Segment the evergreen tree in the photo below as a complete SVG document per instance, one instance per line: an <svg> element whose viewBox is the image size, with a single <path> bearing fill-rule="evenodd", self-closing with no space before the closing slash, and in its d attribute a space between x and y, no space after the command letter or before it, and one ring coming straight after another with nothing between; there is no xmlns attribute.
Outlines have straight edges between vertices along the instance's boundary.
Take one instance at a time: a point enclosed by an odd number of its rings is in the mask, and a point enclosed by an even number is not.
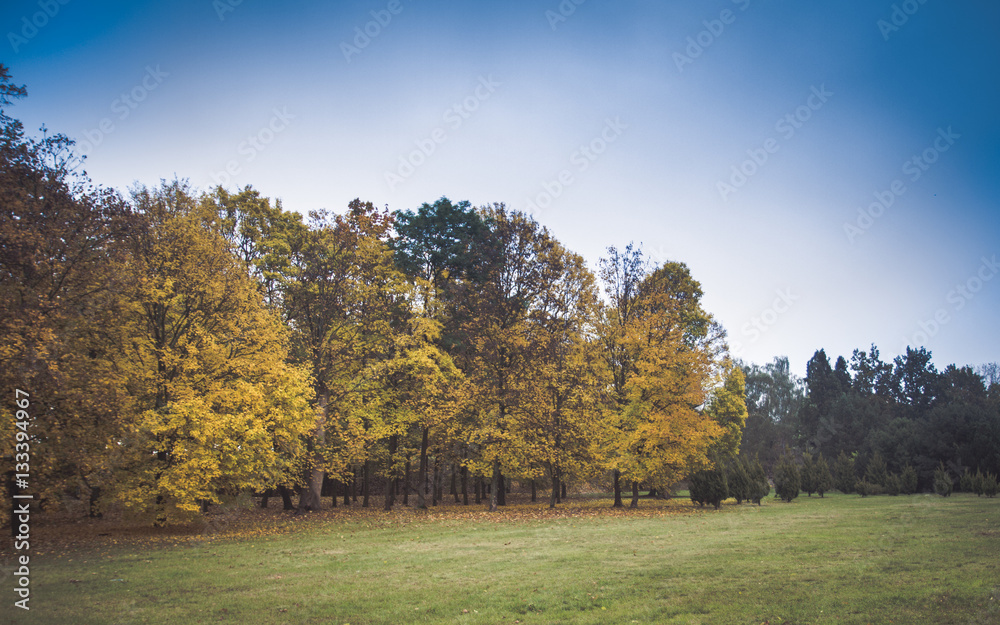
<svg viewBox="0 0 1000 625"><path fill-rule="evenodd" d="M802 457L803 463L800 471L801 481L801 489L810 496L817 491L816 485L815 466L812 454L804 452Z"/></svg>
<svg viewBox="0 0 1000 625"><path fill-rule="evenodd" d="M748 464L748 472L750 480L750 501L760 506L763 498L769 495L771 487L766 474L758 458L755 458L752 464Z"/></svg>
<svg viewBox="0 0 1000 625"><path fill-rule="evenodd" d="M834 484L834 478L826 461L820 453L814 462L813 468L814 478L814 486L817 493L823 498L824 493L832 489Z"/></svg>
<svg viewBox="0 0 1000 625"><path fill-rule="evenodd" d="M942 461L934 472L934 489L936 493L944 497L946 497L950 495L953 489L953 482L950 474Z"/></svg>
<svg viewBox="0 0 1000 625"><path fill-rule="evenodd" d="M916 494L918 487L918 476L914 467L908 464L903 470L900 479L901 492L904 494Z"/></svg>
<svg viewBox="0 0 1000 625"><path fill-rule="evenodd" d="M854 492L857 479L856 478L854 459L841 452L835 464L835 487L843 493L848 494Z"/></svg>
<svg viewBox="0 0 1000 625"><path fill-rule="evenodd" d="M689 490L692 501L700 505L711 504L717 509L721 508L721 504L729 495L725 471L717 466L716 468L699 471L691 476Z"/></svg>
<svg viewBox="0 0 1000 625"><path fill-rule="evenodd" d="M901 491L901 481L899 475L893 473L888 475L884 491L889 495L894 496L899 495Z"/></svg>
<svg viewBox="0 0 1000 625"><path fill-rule="evenodd" d="M786 502L790 502L799 495L801 486L801 476L799 468L789 454L786 453L775 468L775 487L776 495Z"/></svg>
<svg viewBox="0 0 1000 625"><path fill-rule="evenodd" d="M736 499L737 504L751 500L752 490L751 479L748 470L747 464L743 458L737 457L729 464L727 472L727 480L730 496Z"/></svg>
<svg viewBox="0 0 1000 625"><path fill-rule="evenodd" d="M968 493L976 492L980 494L976 487L975 481L978 476L970 471L969 468L965 468L965 469L959 480L959 490Z"/></svg>
<svg viewBox="0 0 1000 625"><path fill-rule="evenodd" d="M868 463L864 477L864 480L881 491L885 490L889 476L886 464L880 453L876 451Z"/></svg>
<svg viewBox="0 0 1000 625"><path fill-rule="evenodd" d="M981 483L982 485L982 491L985 496L989 498L995 497L1000 489L998 486L998 480L996 475L990 472L989 472L984 475Z"/></svg>

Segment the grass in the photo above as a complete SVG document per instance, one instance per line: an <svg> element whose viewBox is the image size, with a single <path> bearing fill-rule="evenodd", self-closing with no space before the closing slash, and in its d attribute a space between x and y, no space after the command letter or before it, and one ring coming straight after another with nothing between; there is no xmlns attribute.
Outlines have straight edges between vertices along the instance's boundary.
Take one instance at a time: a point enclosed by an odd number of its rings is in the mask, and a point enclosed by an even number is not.
<svg viewBox="0 0 1000 625"><path fill-rule="evenodd" d="M961 495L944 498L928 495L863 498L833 494L822 499L802 497L788 505L769 498L762 507L728 504L719 511L694 508L687 500L642 501L640 511L609 511L610 500L581 497L550 513L544 504L518 504L497 515L453 505L427 511L335 509L296 519L276 511L246 511L216 518L208 530L193 527L154 531L102 523L40 527L40 552L32 553L31 611L10 609L12 592L6 589L0 621L20 624L203 623L275 624L282 623L388 624L695 623L752 624L826 623L969 624L1000 623L1000 500ZM10 553L2 559L9 572Z"/></svg>

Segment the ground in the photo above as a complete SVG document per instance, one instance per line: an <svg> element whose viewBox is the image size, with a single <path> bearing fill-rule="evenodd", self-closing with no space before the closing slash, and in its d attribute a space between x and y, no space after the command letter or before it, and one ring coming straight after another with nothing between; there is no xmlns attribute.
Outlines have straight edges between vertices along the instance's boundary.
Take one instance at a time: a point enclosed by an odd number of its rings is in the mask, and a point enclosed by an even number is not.
<svg viewBox="0 0 1000 625"><path fill-rule="evenodd" d="M343 507L298 517L276 510L215 510L207 524L155 530L118 521L41 523L33 529L30 612L9 607L14 593L8 589L0 622L21 624L200 623L278 624L285 623L395 624L400 623L512 624L557 623L721 623L725 624L852 623L1000 623L1000 500L960 494L945 498L930 495L868 497L836 494L784 503L769 497L761 507L727 501L719 511L698 508L685 499L641 501L639 510L611 510L609 497L572 497L555 511L513 496L514 504L497 514L450 504L427 510ZM1 556L8 587L12 587L10 546Z"/></svg>

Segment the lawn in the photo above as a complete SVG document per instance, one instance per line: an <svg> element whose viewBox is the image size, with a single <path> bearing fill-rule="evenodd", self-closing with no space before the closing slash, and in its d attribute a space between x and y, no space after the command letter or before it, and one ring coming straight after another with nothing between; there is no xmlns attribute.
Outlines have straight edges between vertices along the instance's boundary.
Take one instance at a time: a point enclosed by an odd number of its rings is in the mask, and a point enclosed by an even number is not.
<svg viewBox="0 0 1000 625"><path fill-rule="evenodd" d="M278 511L244 511L216 514L208 527L143 530L105 522L41 527L32 563L30 612L14 609L11 589L4 592L3 622L58 624L220 623L259 624L297 623L372 624L710 623L731 624L823 623L970 624L1000 623L1000 501L961 494L946 498L929 495L864 498L834 494L823 498L803 496L788 505L770 498L761 507L728 503L719 511L694 508L688 500L642 501L638 511L611 511L609 499L573 498L553 512L544 504L519 503L496 515L448 504L428 511L340 508L295 518ZM9 547L3 558L6 586L12 588Z"/></svg>

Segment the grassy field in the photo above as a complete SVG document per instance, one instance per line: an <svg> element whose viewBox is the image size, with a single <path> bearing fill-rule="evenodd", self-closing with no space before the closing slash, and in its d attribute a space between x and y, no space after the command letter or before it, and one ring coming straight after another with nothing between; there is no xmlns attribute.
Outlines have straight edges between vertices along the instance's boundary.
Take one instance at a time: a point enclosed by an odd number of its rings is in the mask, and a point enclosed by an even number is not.
<svg viewBox="0 0 1000 625"><path fill-rule="evenodd" d="M208 527L152 531L118 526L110 522L41 527L32 563L30 612L13 608L10 552L3 555L5 589L0 622L23 624L237 623L242 624L315 623L351 624L448 623L464 624L623 623L799 624L804 623L1000 624L1000 500L958 494L947 499L928 495L864 498L833 494L823 499L801 497L789 505L769 498L762 507L728 504L719 511L696 509L687 500L642 501L640 511L611 511L609 499L573 499L553 513L543 504L517 504L497 515L451 505L429 511L337 509L296 518L277 511L242 511L216 515Z"/></svg>

